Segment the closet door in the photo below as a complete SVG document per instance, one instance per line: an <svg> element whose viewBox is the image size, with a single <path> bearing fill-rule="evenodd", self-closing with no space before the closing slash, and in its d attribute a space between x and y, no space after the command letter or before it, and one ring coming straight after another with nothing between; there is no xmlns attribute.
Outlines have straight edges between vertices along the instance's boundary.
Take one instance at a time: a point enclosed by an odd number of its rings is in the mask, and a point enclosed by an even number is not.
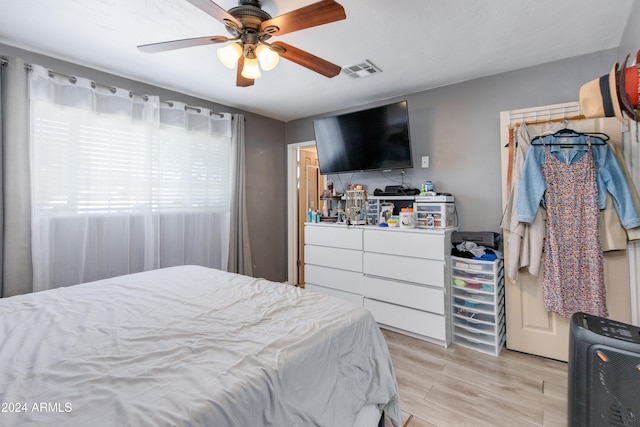
<svg viewBox="0 0 640 427"><path fill-rule="evenodd" d="M569 319L546 310L543 303L542 290L542 277L544 273L541 266L539 278L531 276L526 269L521 269L515 283L505 276L505 298L507 337L506 346L510 349L563 361L568 361L569 333ZM629 265L626 251L604 252L605 282L607 290L607 303L611 319L627 323L631 322L629 275ZM508 142L507 126L524 120L528 122L558 119L579 115L577 103L559 105L501 113L501 146L504 147ZM620 122L613 118L570 121L566 127L582 132L606 132L614 142L622 146L622 132ZM503 205L506 204L506 190L508 155L508 148L502 148ZM544 132L551 126L558 126L557 121L534 125L528 125L529 133L532 138ZM509 234L503 230L505 264L509 262L508 255Z"/></svg>

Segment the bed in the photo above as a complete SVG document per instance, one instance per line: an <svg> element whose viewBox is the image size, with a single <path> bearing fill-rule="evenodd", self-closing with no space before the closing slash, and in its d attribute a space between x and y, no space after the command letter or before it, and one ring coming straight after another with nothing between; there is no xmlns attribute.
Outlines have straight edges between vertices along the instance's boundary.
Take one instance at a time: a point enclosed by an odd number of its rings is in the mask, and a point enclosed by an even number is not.
<svg viewBox="0 0 640 427"><path fill-rule="evenodd" d="M400 427L399 395L393 367L384 338L368 311L324 295L278 283L196 266L181 266L134 274L0 300L0 426L226 426L241 427L266 426L377 426L382 410L395 427Z"/></svg>

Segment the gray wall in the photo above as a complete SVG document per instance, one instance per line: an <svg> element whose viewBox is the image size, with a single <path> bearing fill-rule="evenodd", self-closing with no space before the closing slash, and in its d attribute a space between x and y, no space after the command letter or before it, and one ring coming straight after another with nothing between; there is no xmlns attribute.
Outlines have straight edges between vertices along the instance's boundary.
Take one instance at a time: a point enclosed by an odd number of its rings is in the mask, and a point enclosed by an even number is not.
<svg viewBox="0 0 640 427"><path fill-rule="evenodd" d="M640 22L640 2L636 1L633 4L631 13L621 42L619 47L620 57L620 61L623 61L626 54L630 54L630 58L628 66L633 63L636 53L640 47L640 25L637 24Z"/></svg>
<svg viewBox="0 0 640 427"><path fill-rule="evenodd" d="M249 226L252 248L253 271L255 276L277 281L285 281L287 277L287 261L286 216L271 213L286 212L286 163L285 126L284 122L247 112L114 75L6 45L0 44L0 56L11 56L24 58L28 63L35 63L61 73L75 75L89 78L101 84L116 86L128 89L138 94L150 94L157 95L163 100L172 100L184 102L189 105L206 107L215 111L245 114L246 167L247 171L247 199Z"/></svg>
<svg viewBox="0 0 640 427"><path fill-rule="evenodd" d="M404 99L408 100L414 169L408 169L403 181L417 188L426 180L432 180L437 191L455 195L460 230L475 231L483 230L498 231L502 213L501 178L501 157L499 115L501 111L576 101L581 85L608 73L614 63L620 60L617 48L593 54L577 57L412 94L357 108L361 109ZM399 173L364 172L329 176L339 188L349 183L365 184L371 194L375 188L396 184L401 178ZM286 143L314 140L311 117L286 123ZM421 169L421 156L430 156L430 168ZM357 110L351 109L328 113L323 116Z"/></svg>

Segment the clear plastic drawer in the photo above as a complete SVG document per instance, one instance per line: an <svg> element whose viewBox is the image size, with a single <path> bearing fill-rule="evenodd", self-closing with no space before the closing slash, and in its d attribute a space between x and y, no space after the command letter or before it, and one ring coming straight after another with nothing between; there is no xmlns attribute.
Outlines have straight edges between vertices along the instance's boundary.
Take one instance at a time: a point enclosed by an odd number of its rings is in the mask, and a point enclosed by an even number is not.
<svg viewBox="0 0 640 427"><path fill-rule="evenodd" d="M496 340L495 331L490 332L472 328L463 328L458 326L454 326L454 335L463 337L471 341L494 345Z"/></svg>
<svg viewBox="0 0 640 427"><path fill-rule="evenodd" d="M464 298L454 297L454 306L458 306L460 307L472 309L476 311L483 312L494 313L495 309L495 305L491 303L484 303L469 299Z"/></svg>
<svg viewBox="0 0 640 427"><path fill-rule="evenodd" d="M494 344L490 344L485 342L481 340L477 340L467 337L459 336L454 334L453 341L454 343L482 352L489 354L495 355L500 352L501 344L498 347Z"/></svg>
<svg viewBox="0 0 640 427"><path fill-rule="evenodd" d="M478 260L463 258L453 256L451 257L452 263L452 267L454 268L472 272L484 273L494 275L499 271L497 270L501 267L502 261L500 260L492 261Z"/></svg>
<svg viewBox="0 0 640 427"><path fill-rule="evenodd" d="M495 294L492 292L477 290L471 288L467 288L453 287L453 293L454 297L457 297L467 299L477 303L486 303L495 304Z"/></svg>
<svg viewBox="0 0 640 427"><path fill-rule="evenodd" d="M485 282L496 283L501 276L503 270L502 265L502 260L490 261L474 260L472 259L462 258L451 256L452 276L471 282Z"/></svg>
<svg viewBox="0 0 640 427"><path fill-rule="evenodd" d="M474 320L475 319L466 318L459 316L454 316L453 321L454 326L461 327L467 329L472 329L489 333L495 333L496 326L495 325Z"/></svg>
<svg viewBox="0 0 640 427"><path fill-rule="evenodd" d="M473 308L468 307L460 306L454 304L453 308L453 312L454 316L458 317L464 320L471 322L483 323L488 324L496 324L496 318L495 314L480 312Z"/></svg>
<svg viewBox="0 0 640 427"><path fill-rule="evenodd" d="M470 280L466 280L459 278L453 278L452 281L453 285L453 289L462 288L469 290L480 291L491 293L495 293L495 284L491 283L481 283L477 281Z"/></svg>

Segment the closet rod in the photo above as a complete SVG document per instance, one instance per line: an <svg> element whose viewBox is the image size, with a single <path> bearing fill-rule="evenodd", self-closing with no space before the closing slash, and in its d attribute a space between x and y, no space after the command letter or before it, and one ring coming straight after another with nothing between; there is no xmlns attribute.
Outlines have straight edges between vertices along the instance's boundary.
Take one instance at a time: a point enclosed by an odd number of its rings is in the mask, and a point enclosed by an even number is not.
<svg viewBox="0 0 640 427"><path fill-rule="evenodd" d="M76 77L74 76L54 71L49 69L48 72L68 79L72 82L75 82ZM107 89L113 91L114 87L102 84L92 81L92 83L96 85ZM203 108L185 105L185 109L190 109L198 112L199 114ZM10 62L5 58L0 57L0 65L6 65ZM160 102L164 103L172 107L173 105L173 101L160 100ZM25 70L31 71L33 68L31 64L25 64ZM211 115L215 114L223 118L225 113L222 113L211 111ZM146 100L147 95L142 95ZM129 93L133 95L133 91Z"/></svg>
<svg viewBox="0 0 640 427"><path fill-rule="evenodd" d="M524 124L526 125L530 125L543 124L557 122L580 120L587 119L583 114L574 116L559 118L541 120L533 121L525 121ZM507 130L511 132L516 128L520 126L522 122L517 122L507 126ZM510 143L514 142L512 133L509 137L509 143L504 145L505 148L510 147Z"/></svg>
<svg viewBox="0 0 640 427"><path fill-rule="evenodd" d="M583 115L576 115L578 116L565 117L561 118L549 119L533 121L525 121L524 124L527 125L532 125L549 123L567 121L582 120L587 118ZM515 127L513 128L520 126L522 122L517 122L509 126Z"/></svg>

